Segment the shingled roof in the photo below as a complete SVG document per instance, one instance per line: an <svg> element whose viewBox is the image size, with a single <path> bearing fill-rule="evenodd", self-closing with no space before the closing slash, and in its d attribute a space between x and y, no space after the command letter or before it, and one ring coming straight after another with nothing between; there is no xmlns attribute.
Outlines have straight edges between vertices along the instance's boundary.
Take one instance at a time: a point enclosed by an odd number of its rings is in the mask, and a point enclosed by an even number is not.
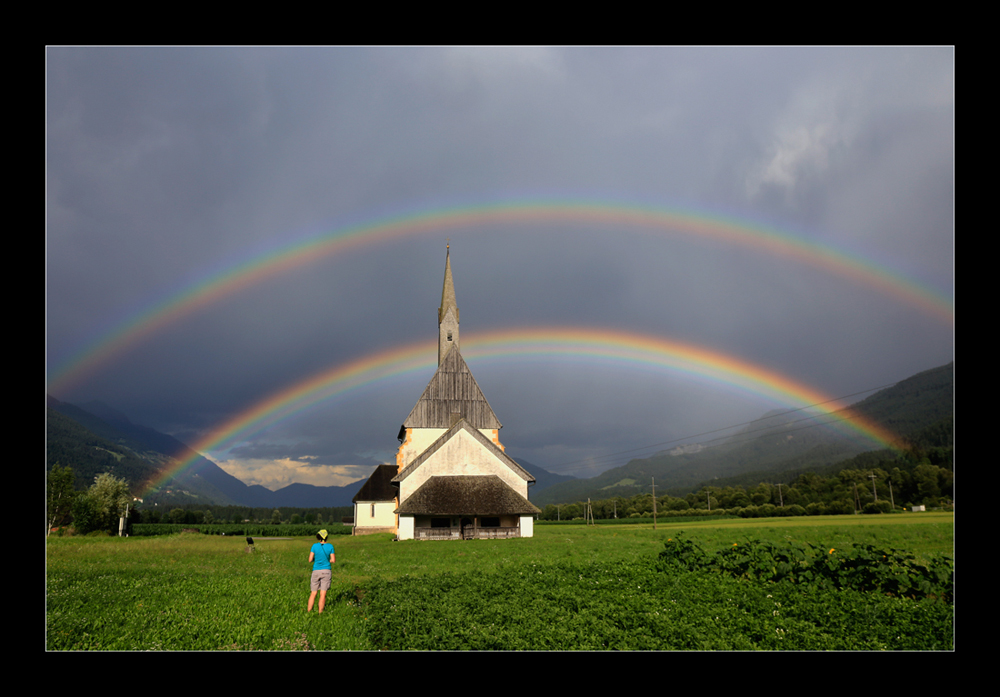
<svg viewBox="0 0 1000 697"><path fill-rule="evenodd" d="M403 424L403 428L449 428L460 418L466 419L474 428L499 429L501 425L474 378L459 350L455 347L449 350L421 396Z"/></svg>
<svg viewBox="0 0 1000 697"><path fill-rule="evenodd" d="M391 483L397 472L397 466L388 464L383 464L378 466L356 495L352 499L352 503L359 501L393 501L396 497L399 490Z"/></svg>
<svg viewBox="0 0 1000 697"><path fill-rule="evenodd" d="M508 486L497 475L468 475L464 476L433 476L415 491L395 512L401 515L474 515L481 516L514 515L528 515L542 512L538 508Z"/></svg>

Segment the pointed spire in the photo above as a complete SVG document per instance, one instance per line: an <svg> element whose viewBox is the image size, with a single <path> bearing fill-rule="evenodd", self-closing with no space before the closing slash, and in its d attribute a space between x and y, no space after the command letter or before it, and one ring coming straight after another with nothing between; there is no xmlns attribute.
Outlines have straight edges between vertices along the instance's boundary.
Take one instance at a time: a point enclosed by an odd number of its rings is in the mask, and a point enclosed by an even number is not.
<svg viewBox="0 0 1000 697"><path fill-rule="evenodd" d="M446 247L446 264L441 304L439 308L439 324L441 323L449 308L455 308L456 320L458 320L458 310L450 263L450 243Z"/></svg>
<svg viewBox="0 0 1000 697"><path fill-rule="evenodd" d="M453 346L459 347L459 311L456 299L450 264L450 242L446 248L446 265L441 304L438 311L439 331L439 367L445 356Z"/></svg>

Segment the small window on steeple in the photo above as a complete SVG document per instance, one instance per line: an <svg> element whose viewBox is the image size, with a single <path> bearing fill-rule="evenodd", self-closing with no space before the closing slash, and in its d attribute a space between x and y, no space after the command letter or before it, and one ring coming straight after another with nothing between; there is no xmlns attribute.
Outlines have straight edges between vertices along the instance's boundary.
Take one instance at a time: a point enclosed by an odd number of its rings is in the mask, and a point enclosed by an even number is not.
<svg viewBox="0 0 1000 697"><path fill-rule="evenodd" d="M448 331L447 335L447 339L448 341L452 341L453 338L452 331Z"/></svg>

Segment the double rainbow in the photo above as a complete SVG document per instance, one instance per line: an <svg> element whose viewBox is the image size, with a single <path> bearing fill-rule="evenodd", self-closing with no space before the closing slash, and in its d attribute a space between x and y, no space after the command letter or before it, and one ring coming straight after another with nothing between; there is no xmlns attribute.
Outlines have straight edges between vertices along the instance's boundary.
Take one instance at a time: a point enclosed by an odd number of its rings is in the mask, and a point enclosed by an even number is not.
<svg viewBox="0 0 1000 697"><path fill-rule="evenodd" d="M666 372L688 377L726 390L743 391L794 408L813 404L820 413L835 414L840 426L868 440L876 448L897 448L897 438L876 424L861 417L827 395L789 377L741 359L700 346L649 335L586 327L547 328L527 327L462 336L462 354L470 363L539 357L557 360L576 358L625 365L651 373ZM407 373L422 371L430 376L436 364L436 342L421 341L335 365L270 395L226 421L192 445L195 455L179 460L146 488L153 489L191 465L199 453L222 449L293 416L314 405ZM387 434L394 435L395 425L386 423Z"/></svg>

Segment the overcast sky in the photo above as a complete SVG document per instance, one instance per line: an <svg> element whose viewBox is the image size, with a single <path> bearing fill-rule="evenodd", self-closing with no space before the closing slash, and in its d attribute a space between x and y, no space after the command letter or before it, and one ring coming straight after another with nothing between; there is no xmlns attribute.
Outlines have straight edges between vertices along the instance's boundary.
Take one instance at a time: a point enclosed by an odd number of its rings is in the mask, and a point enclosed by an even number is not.
<svg viewBox="0 0 1000 697"><path fill-rule="evenodd" d="M520 328L584 327L684 342L750 363L833 397L870 389L954 360L954 322L893 288L903 282L950 304L954 285L954 50L950 48L53 48L47 50L47 391L74 404L100 399L130 418L193 443L271 394L338 366L423 340L434 359L446 240L450 241L463 344L479 333ZM501 422L508 453L553 471L587 477L629 458L618 454L750 420L777 406L800 407L671 370L642 369L612 360L512 356L467 362ZM529 217L418 230L378 238L275 274L168 319L83 371L71 369L81 353L168 300L253 259L352 227L455 208L557 201L689 213L819 246L899 281L887 288L850 274L753 245L604 219ZM394 457L397 431L434 371L430 366L327 399L290 418L204 453L243 481L276 489L295 481L342 486Z"/></svg>

